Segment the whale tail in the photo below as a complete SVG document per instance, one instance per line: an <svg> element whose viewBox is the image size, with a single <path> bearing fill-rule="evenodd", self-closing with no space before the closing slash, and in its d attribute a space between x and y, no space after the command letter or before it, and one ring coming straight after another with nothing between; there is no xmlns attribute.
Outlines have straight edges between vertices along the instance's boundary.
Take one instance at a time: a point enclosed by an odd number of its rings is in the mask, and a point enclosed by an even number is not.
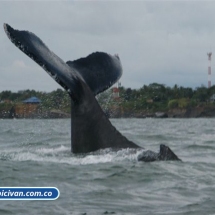
<svg viewBox="0 0 215 215"><path fill-rule="evenodd" d="M119 57L99 52L94 53L85 58L74 61L69 61L66 63L50 50L48 48L36 35L30 32L15 30L7 24L4 24L5 31L10 40L22 51L37 63L57 82L68 92L72 100L72 125L71 131L72 149L73 153L85 153L95 151L100 149L109 148L117 149L124 148L139 148L139 146L129 140L118 132L105 115L94 96L109 87L119 79L122 73L122 69Z"/></svg>
<svg viewBox="0 0 215 215"><path fill-rule="evenodd" d="M94 96L105 90L117 81L122 76L122 68L119 57L100 52L93 53L85 58L83 58L73 61L69 61L66 63L50 50L48 48L36 35L30 32L16 30L7 24L4 24L5 31L9 39L23 52L42 67L47 73L69 93L72 101L71 116L72 114L71 138L72 144L71 148L73 153L86 153L106 148L120 149L125 148L140 148L139 146L129 140L118 132L114 126L110 122L102 110ZM161 144L160 149L160 153L154 153L150 151L149 156L143 161L166 160L179 160L177 156L167 147Z"/></svg>
<svg viewBox="0 0 215 215"><path fill-rule="evenodd" d="M61 59L46 46L41 39L34 34L30 32L26 31L22 31L16 30L7 24L4 24L4 29L8 37L11 41L16 46L33 60L41 66L45 71L69 93L73 100L78 100L80 95L78 93L78 80L84 81L93 93L95 95L107 89L111 86L118 81L122 74L122 68L120 60L118 56L116 55L113 56L106 53L100 52L96 52L91 54L87 57L72 61L67 61L66 63Z"/></svg>

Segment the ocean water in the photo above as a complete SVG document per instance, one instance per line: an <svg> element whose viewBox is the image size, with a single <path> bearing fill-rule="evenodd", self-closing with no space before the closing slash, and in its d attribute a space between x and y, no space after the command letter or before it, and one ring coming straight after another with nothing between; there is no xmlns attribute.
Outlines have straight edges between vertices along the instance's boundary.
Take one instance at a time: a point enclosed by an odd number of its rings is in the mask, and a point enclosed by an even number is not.
<svg viewBox="0 0 215 215"><path fill-rule="evenodd" d="M158 151L160 144L166 144L181 158L183 162L171 161L163 161L150 163L138 162L137 158L141 150L136 152L126 149L116 152L107 149L99 152L85 155L75 155L71 153L70 140L70 119L56 119L54 120L0 120L0 186L42 186L57 187L60 191L60 197L53 201L0 201L0 214L13 214L20 215L27 214L68 215L73 214L78 215L117 214L179 214L208 215L215 214L215 119L112 119L112 123L126 136L131 140L147 149Z"/></svg>

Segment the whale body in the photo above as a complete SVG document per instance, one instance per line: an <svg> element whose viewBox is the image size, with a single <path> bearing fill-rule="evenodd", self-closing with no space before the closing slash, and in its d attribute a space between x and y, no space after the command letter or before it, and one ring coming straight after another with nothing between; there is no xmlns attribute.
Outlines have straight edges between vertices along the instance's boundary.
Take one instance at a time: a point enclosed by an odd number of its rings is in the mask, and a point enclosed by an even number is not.
<svg viewBox="0 0 215 215"><path fill-rule="evenodd" d="M4 24L4 29L11 42L38 64L58 83L67 91L71 98L71 149L73 153L87 153L107 148L118 150L125 148L131 148L138 149L142 148L125 137L113 126L99 105L95 97L96 95L112 86L112 85L118 81L122 74L122 66L118 55L112 55L102 52L95 52L84 58L73 61L69 61L65 62L54 53L45 45L41 39L34 34L28 31L22 31L16 30L7 24ZM160 145L160 150L158 153L150 151L144 151L138 158L139 161L145 161L147 162L161 160L180 160L168 146Z"/></svg>

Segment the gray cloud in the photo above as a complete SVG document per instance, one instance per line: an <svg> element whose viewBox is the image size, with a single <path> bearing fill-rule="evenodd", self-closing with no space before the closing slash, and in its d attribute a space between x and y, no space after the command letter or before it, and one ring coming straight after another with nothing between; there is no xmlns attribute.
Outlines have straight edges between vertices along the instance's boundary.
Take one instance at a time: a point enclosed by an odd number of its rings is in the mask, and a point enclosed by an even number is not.
<svg viewBox="0 0 215 215"><path fill-rule="evenodd" d="M47 45L52 50L64 60L71 60L86 56L95 51L103 51L112 54L118 53L121 59L124 71L121 81L123 85L127 87L138 88L146 84L157 82L165 84L169 86L176 84L184 86L196 87L202 84L207 85L207 58L206 53L215 49L214 39L215 35L214 23L215 19L215 2L152 2L104 1L100 2L96 1L83 2L61 1L23 1L13 2L0 2L0 20L9 24L15 28L28 30L33 32L39 36ZM50 91L59 87L43 70L30 59L22 53L9 42L2 28L0 31L0 91L5 90L11 90L15 91L29 88L44 91ZM211 83L215 83L215 79L213 74ZM212 65L212 74L213 72L214 62Z"/></svg>

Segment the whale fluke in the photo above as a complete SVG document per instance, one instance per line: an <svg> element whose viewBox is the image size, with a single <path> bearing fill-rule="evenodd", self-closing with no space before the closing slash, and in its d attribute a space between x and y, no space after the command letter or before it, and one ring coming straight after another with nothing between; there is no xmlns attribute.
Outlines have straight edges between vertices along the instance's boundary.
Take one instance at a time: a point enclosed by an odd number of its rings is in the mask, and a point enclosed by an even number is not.
<svg viewBox="0 0 215 215"><path fill-rule="evenodd" d="M96 95L104 91L110 87L119 80L122 74L122 70L121 63L118 56L117 55L113 56L110 55L102 52L96 52L87 56L87 57L72 61L68 61L66 62L71 68L76 70L76 72L80 73L86 83L90 88L92 92Z"/></svg>
<svg viewBox="0 0 215 215"><path fill-rule="evenodd" d="M96 86L93 93L87 85L81 72L78 72L76 68L85 68L82 63L87 61L82 59L72 63L68 62L67 64L55 54L51 51L48 48L36 35L30 32L15 30L6 23L4 27L6 33L10 40L22 51L37 63L68 92L72 100L72 126L71 130L72 153L86 153L106 148L120 149L123 148L140 148L139 146L129 140L118 132L105 115L97 101L94 95L101 91L107 87L106 83L102 82L96 82ZM117 80L122 71L120 60L118 56L114 56L104 53L96 52L93 57L98 58L93 60L101 69L97 71L97 75L100 71L101 73L118 74L115 79L110 80L109 85L116 79ZM89 81L93 85L93 79ZM93 67L91 72L95 71ZM93 74L91 77L96 78ZM101 62L101 59L106 59Z"/></svg>
<svg viewBox="0 0 215 215"><path fill-rule="evenodd" d="M131 141L130 141L119 132L111 123L102 110L94 96L113 85L122 75L122 68L120 60L117 54L113 56L103 52L97 52L90 55L85 58L77 59L79 60L65 62L54 53L34 34L30 32L16 30L7 24L4 24L5 31L9 39L23 52L37 63L58 83L69 93L72 102L71 114L72 118L71 133L71 148L73 153L86 153L95 151L100 149L109 148L116 150L124 148L142 148ZM177 160L177 156L166 145L160 145L160 153L153 153L145 159L143 157L139 159L144 161L165 160Z"/></svg>

